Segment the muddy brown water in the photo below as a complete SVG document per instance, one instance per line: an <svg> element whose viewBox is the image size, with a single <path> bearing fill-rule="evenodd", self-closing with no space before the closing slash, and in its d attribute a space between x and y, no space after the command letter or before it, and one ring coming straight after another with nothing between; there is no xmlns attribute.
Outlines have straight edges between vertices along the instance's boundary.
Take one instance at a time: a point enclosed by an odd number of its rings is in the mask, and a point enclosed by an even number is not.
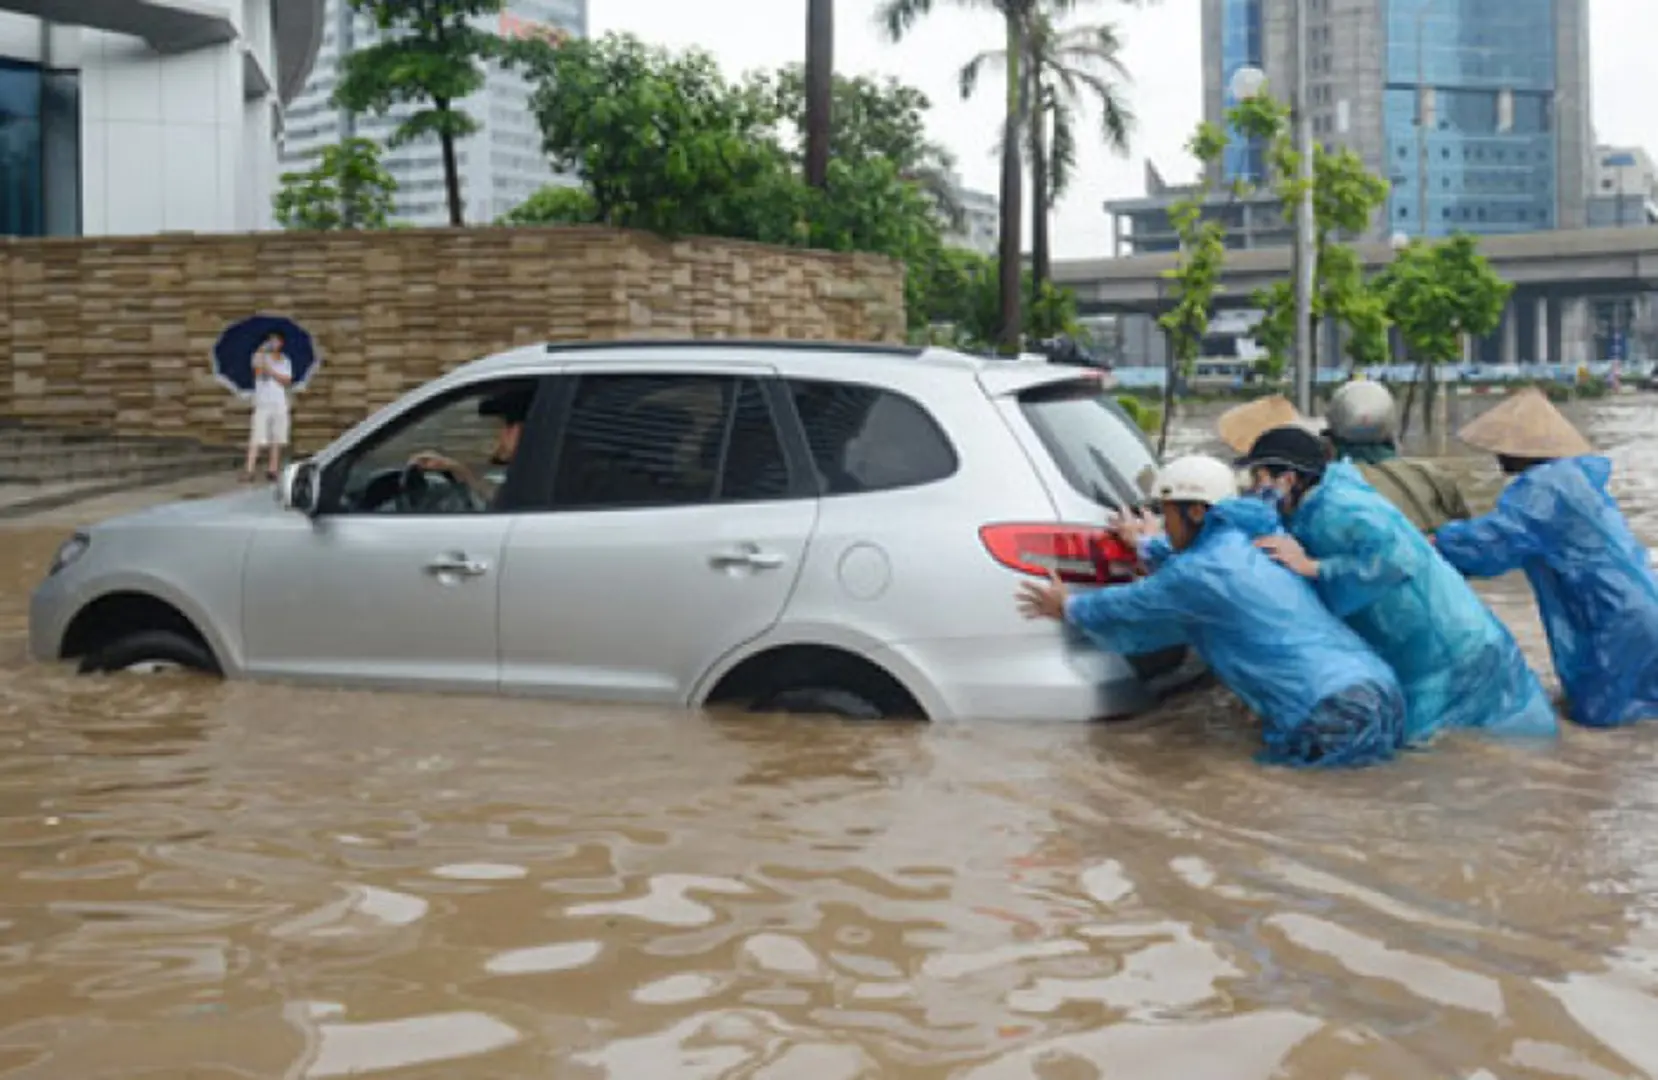
<svg viewBox="0 0 1658 1080"><path fill-rule="evenodd" d="M1183 697L1156 715L1118 725L877 726L132 677L86 680L24 661L24 601L64 529L30 524L0 532L0 1077L26 1079L297 1077L847 1080L865 1077L1228 1080L1279 1078L1624 1077L1658 1073L1658 727L1567 734L1544 748L1458 737L1388 767L1329 776L1257 768L1241 712L1219 690ZM1642 536L1658 542L1658 404L1648 397L1575 410L1617 463L1617 493ZM1504 580L1487 592L1552 680L1524 584ZM1489 499L1498 483L1486 461L1458 459Z"/></svg>

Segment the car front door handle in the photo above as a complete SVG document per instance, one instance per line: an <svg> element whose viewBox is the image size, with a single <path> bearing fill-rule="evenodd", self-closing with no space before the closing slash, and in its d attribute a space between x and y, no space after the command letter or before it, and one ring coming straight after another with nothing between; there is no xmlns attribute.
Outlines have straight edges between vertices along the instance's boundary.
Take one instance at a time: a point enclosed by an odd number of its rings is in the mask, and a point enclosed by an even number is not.
<svg viewBox="0 0 1658 1080"><path fill-rule="evenodd" d="M449 553L437 557L425 565L427 572L436 576L478 577L487 573L488 567L486 563L468 558L462 553Z"/></svg>
<svg viewBox="0 0 1658 1080"><path fill-rule="evenodd" d="M710 557L710 562L715 568L726 569L737 567L746 567L754 569L778 569L784 566L786 561L784 555L774 552L763 551L754 545L745 544L735 549L717 553Z"/></svg>

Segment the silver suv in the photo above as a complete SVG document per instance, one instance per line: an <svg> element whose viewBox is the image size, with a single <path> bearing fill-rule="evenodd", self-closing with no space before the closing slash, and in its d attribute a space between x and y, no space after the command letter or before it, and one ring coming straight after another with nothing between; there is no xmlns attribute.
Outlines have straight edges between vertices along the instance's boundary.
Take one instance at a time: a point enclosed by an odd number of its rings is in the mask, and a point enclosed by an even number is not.
<svg viewBox="0 0 1658 1080"><path fill-rule="evenodd" d="M987 361L945 350L853 345L700 341L527 346L471 363L391 404L282 477L275 499L263 491L165 506L91 526L66 542L31 601L31 650L40 661L77 660L83 672L170 665L235 676L700 706L713 703L860 717L1091 719L1137 711L1193 672L1183 649L1130 659L1103 653L1052 625L1022 621L1012 600L1018 580L1055 570L1077 585L1110 587L1134 576L1133 557L1100 527L1113 510L1136 503L1154 454L1093 372L1032 359Z"/></svg>

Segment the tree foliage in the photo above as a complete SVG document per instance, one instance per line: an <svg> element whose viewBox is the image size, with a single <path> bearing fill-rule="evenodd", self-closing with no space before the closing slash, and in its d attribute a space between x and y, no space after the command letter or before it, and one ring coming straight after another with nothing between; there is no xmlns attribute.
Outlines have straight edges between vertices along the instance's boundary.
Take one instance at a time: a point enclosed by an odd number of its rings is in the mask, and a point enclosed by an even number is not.
<svg viewBox="0 0 1658 1080"><path fill-rule="evenodd" d="M509 58L533 80L531 107L542 130L544 148L555 166L575 178L585 201L572 194L544 192L509 216L511 223L593 222L674 236L707 235L841 251L874 252L906 263L906 303L912 330L920 334L933 307L927 295L944 255L945 210L937 189L950 157L926 136L927 97L894 81L835 78L828 185L812 188L802 178L805 115L803 75L797 67L733 82L702 52L672 53L624 35L551 47L539 42L516 42Z"/></svg>
<svg viewBox="0 0 1658 1080"><path fill-rule="evenodd" d="M1459 360L1466 336L1482 337L1497 331L1513 286L1497 276L1479 250L1473 236L1457 235L1437 244L1416 239L1396 254L1392 263L1376 278L1376 292L1418 366L1419 379L1424 373L1430 409L1438 380L1432 376L1437 365ZM1415 382L1401 424L1407 426Z"/></svg>
<svg viewBox="0 0 1658 1080"><path fill-rule="evenodd" d="M992 351L998 341L1001 315L998 259L970 251L946 248L934 259L912 269L918 302L923 305L920 322L931 329L925 339L932 343L952 346L976 353ZM1022 335L1027 341L1080 334L1074 293L1045 282L1039 288L1029 268L1022 269Z"/></svg>
<svg viewBox="0 0 1658 1080"><path fill-rule="evenodd" d="M1068 190L1077 164L1079 113L1085 105L1098 109L1101 136L1106 145L1121 155L1127 153L1134 116L1122 93L1130 78L1122 59L1123 43L1114 24L1060 28L1050 8L1038 5L1025 12L1024 53L1019 69L1026 83L1023 93L1029 104L1024 133L1026 159L1030 170L1032 266L1039 283L1051 279L1051 255L1048 224L1052 209ZM958 75L963 98L973 96L985 68L1008 71L1006 49L985 51L968 60Z"/></svg>
<svg viewBox="0 0 1658 1080"><path fill-rule="evenodd" d="M1021 150L1037 102L1032 81L1024 76L1031 27L1040 19L1050 19L1078 9L1086 0L881 0L875 19L893 42L902 41L919 22L941 6L990 9L1001 18L1003 25L1004 110L1000 141L1001 175L999 188L1000 238L998 248L1000 323L998 338L1003 351L1011 352L1019 349L1023 296L1021 277L1023 182Z"/></svg>
<svg viewBox="0 0 1658 1080"><path fill-rule="evenodd" d="M379 145L369 139L355 138L324 148L317 162L309 171L284 173L273 201L275 217L282 228L290 230L325 231L349 229L382 229L388 227L397 183L381 162Z"/></svg>
<svg viewBox="0 0 1658 1080"><path fill-rule="evenodd" d="M1312 301L1314 354L1316 364L1316 328L1322 321L1335 320L1347 329L1347 352L1356 363L1374 363L1388 354L1386 308L1367 286L1361 259L1348 241L1368 231L1378 209L1387 203L1389 184L1366 168L1361 157L1348 147L1330 150L1314 145L1313 182L1315 275ZM1272 187L1282 203L1286 220L1292 222L1306 188L1299 174L1302 158L1295 146L1289 106L1264 93L1235 105L1228 113L1229 124L1243 137L1265 143ZM1287 282L1259 291L1254 299L1264 314L1255 340L1268 350L1267 374L1281 375L1294 340L1294 284Z"/></svg>
<svg viewBox="0 0 1658 1080"><path fill-rule="evenodd" d="M597 207L592 197L585 189L565 184L549 184L540 189L524 202L498 219L498 224L509 226L585 225L598 223Z"/></svg>
<svg viewBox="0 0 1658 1080"><path fill-rule="evenodd" d="M500 13L503 0L349 0L353 10L372 19L382 39L345 57L333 99L339 108L382 115L400 106L406 108L390 140L392 146L436 138L442 153L450 221L455 227L465 223L455 142L477 130L477 122L456 104L483 87L485 79L484 62L499 55L503 45L498 37L473 24L481 17Z"/></svg>
<svg viewBox="0 0 1658 1080"><path fill-rule="evenodd" d="M1214 297L1218 289L1225 258L1225 224L1205 217L1204 208L1210 190L1206 180L1193 195L1173 206L1168 214L1180 240L1180 255L1175 268L1165 272L1174 293L1174 306L1159 317L1168 345L1159 456L1166 450L1176 385L1180 378L1191 378L1208 330ZM1219 159L1226 145L1227 135L1215 125L1202 123L1186 147L1206 167Z"/></svg>
<svg viewBox="0 0 1658 1080"><path fill-rule="evenodd" d="M759 87L728 83L712 56L699 50L676 53L650 46L629 35L609 35L601 39L570 41L556 48L539 41L515 42L512 55L535 83L529 104L543 134L543 146L556 168L577 178L594 201L597 220L610 225L642 229L666 235L715 235L774 242L790 241L797 227L804 192L788 178L790 159L776 137L776 106Z"/></svg>

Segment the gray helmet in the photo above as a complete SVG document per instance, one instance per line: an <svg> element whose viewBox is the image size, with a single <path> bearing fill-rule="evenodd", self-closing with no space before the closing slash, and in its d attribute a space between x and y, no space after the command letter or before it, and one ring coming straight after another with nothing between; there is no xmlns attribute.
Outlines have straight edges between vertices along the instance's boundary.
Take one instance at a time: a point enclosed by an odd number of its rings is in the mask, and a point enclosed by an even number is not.
<svg viewBox="0 0 1658 1080"><path fill-rule="evenodd" d="M1332 397L1327 411L1328 433L1336 441L1357 444L1387 443L1396 437L1398 426L1398 412L1393 396L1385 386L1371 380L1356 380L1343 385Z"/></svg>

